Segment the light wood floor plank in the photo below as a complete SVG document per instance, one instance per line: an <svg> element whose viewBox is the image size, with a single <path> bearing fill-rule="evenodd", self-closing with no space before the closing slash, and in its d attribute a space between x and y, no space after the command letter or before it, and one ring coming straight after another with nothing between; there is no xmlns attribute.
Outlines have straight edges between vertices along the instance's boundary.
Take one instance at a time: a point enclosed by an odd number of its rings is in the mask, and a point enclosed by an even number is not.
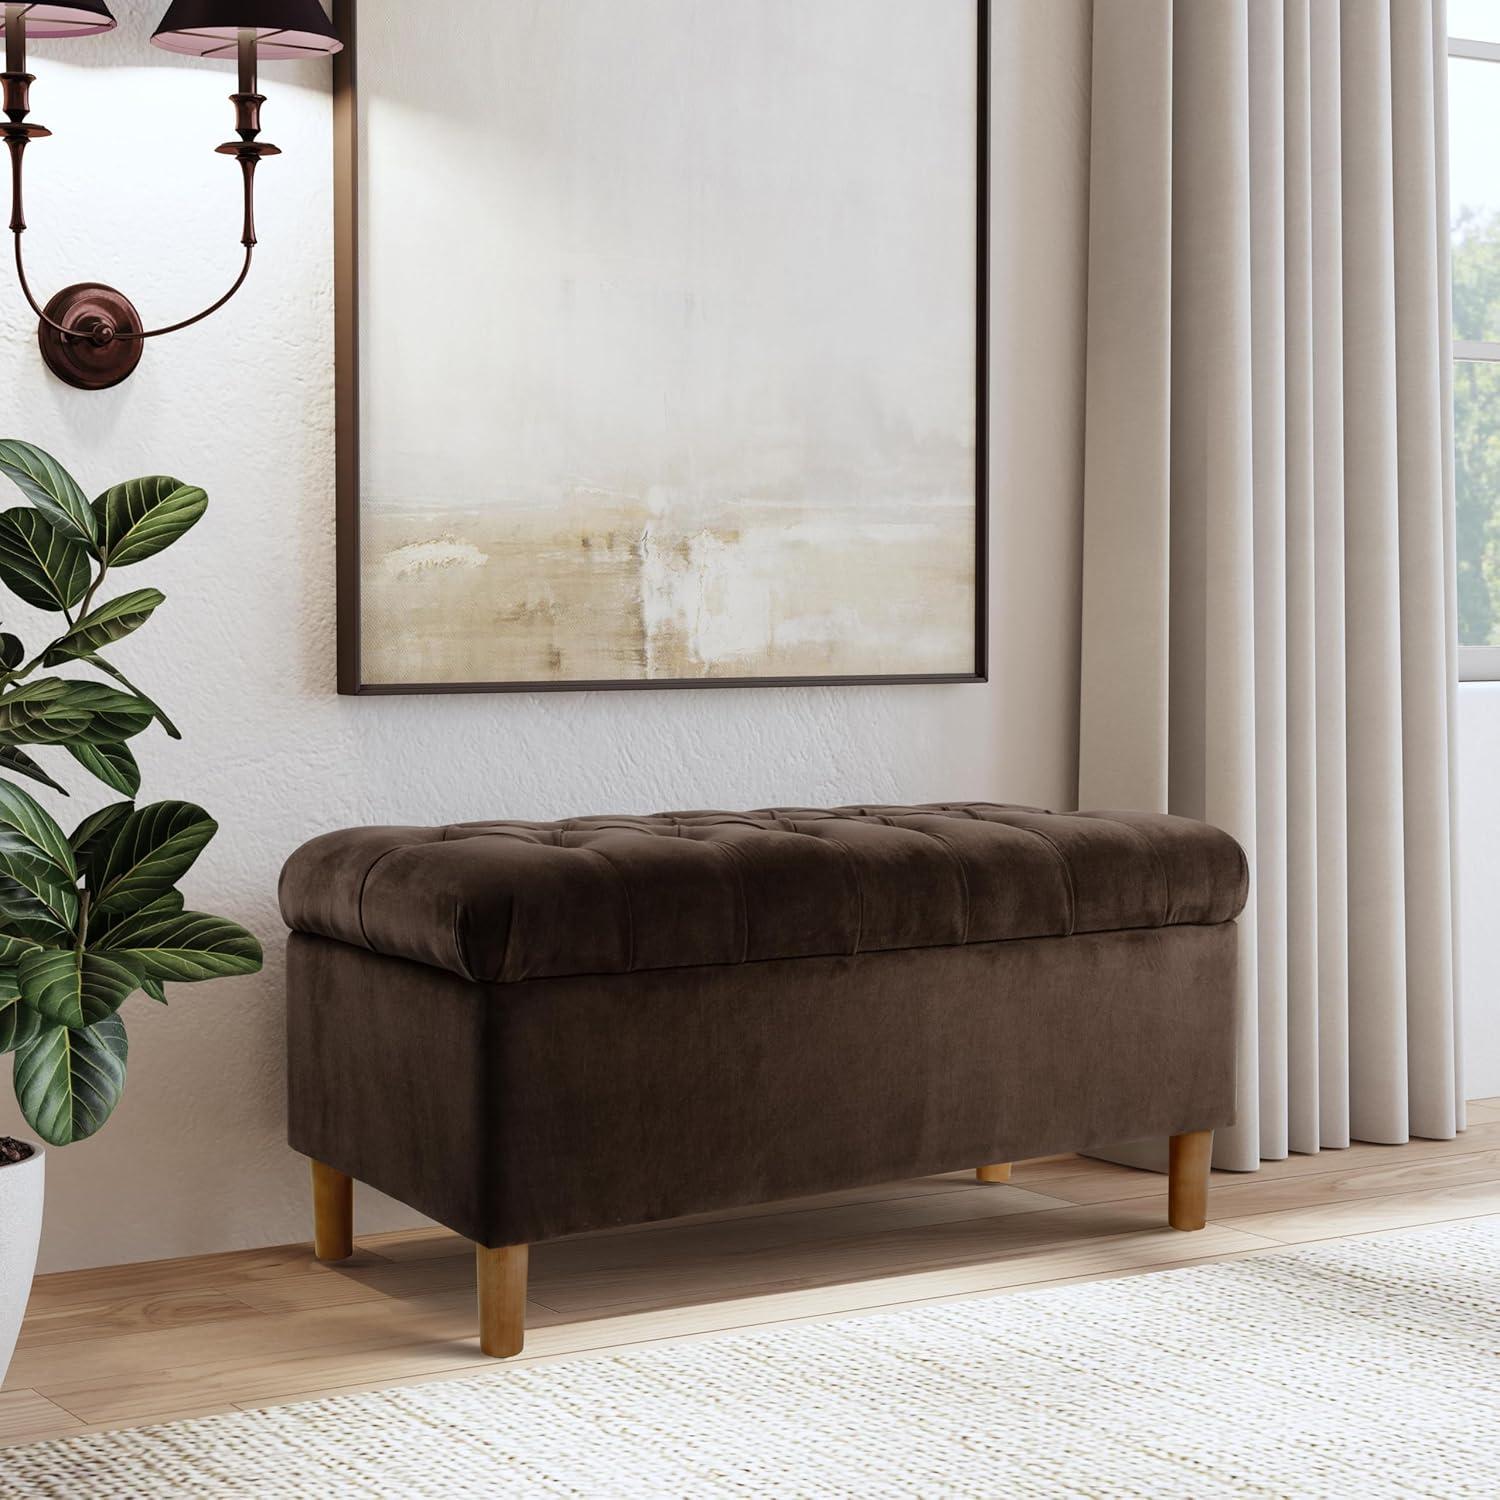
<svg viewBox="0 0 1500 1500"><path fill-rule="evenodd" d="M794 1213L812 1212L849 1205L883 1202L963 1191L974 1187L973 1173L961 1172L844 1190L839 1192L682 1216L674 1219L574 1236L578 1239L676 1230L693 1226ZM454 1255L472 1256L472 1244L459 1236L435 1227L379 1233L358 1238L359 1245L385 1258L399 1260Z"/></svg>
<svg viewBox="0 0 1500 1500"><path fill-rule="evenodd" d="M67 1301L45 1293L30 1306L17 1348L24 1350L116 1334L256 1317L256 1307L248 1302L215 1290L142 1296L130 1295L93 1301ZM323 1278L297 1278L319 1284Z"/></svg>
<svg viewBox="0 0 1500 1500"><path fill-rule="evenodd" d="M72 1414L31 1389L13 1389L8 1386L0 1395L0 1444L10 1444L42 1440L80 1430L83 1424Z"/></svg>
<svg viewBox="0 0 1500 1500"><path fill-rule="evenodd" d="M1165 1180L1160 1176L1071 1156L1017 1164L1012 1186L976 1186L971 1171L585 1236L534 1247L526 1364L628 1346L936 1300L1131 1275L1165 1267L1239 1259L1311 1240L1364 1236L1446 1219L1500 1214L1500 1100L1475 1109L1473 1128L1454 1141L1354 1148L1268 1164L1258 1174L1214 1174L1208 1230L1184 1235L1165 1228ZM497 1367L478 1352L471 1246L440 1229L361 1237L351 1261L325 1267L303 1245L40 1277L0 1409L0 1443L165 1420L397 1383L442 1379Z"/></svg>
<svg viewBox="0 0 1500 1500"><path fill-rule="evenodd" d="M821 1317L1020 1286L1064 1272L1082 1276L1130 1268L1155 1269L1195 1259L1267 1247L1268 1242L1253 1236L1212 1228L1190 1237L1167 1229L1119 1237L1069 1255L1047 1254L917 1276L901 1276L674 1308L625 1311L606 1318L555 1321L529 1329L526 1362L798 1318ZM237 1403L250 1405L328 1393L342 1371L344 1383L387 1384L435 1373L467 1373L496 1366L479 1353L471 1297L432 1299L420 1325L408 1322L401 1341L321 1350L204 1361L189 1368L140 1377L125 1387L116 1379L91 1378L50 1386L56 1400L91 1422L135 1422L172 1405L238 1391Z"/></svg>
<svg viewBox="0 0 1500 1500"><path fill-rule="evenodd" d="M1220 1222L1231 1227L1285 1243L1300 1243L1458 1219L1489 1216L1500 1213L1500 1181L1489 1181L1317 1205L1293 1210L1225 1219Z"/></svg>
<svg viewBox="0 0 1500 1500"><path fill-rule="evenodd" d="M1264 1161L1255 1173L1214 1172L1211 1176L1211 1188L1358 1171L1370 1167L1409 1166L1482 1150L1500 1150L1500 1114L1493 1120L1476 1120L1469 1129L1451 1140L1415 1140L1399 1145L1356 1143L1345 1149L1328 1149L1315 1154L1295 1154L1279 1161ZM1145 1196L1161 1190L1161 1176L1076 1156L1063 1162L1019 1163L1012 1177L1015 1184L1052 1196L1078 1202L1097 1202Z"/></svg>

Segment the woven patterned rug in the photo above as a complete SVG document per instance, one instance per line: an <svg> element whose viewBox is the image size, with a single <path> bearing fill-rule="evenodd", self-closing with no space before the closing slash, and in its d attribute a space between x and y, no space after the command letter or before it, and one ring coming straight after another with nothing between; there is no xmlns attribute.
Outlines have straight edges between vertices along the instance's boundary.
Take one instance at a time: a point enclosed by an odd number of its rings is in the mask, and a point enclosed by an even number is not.
<svg viewBox="0 0 1500 1500"><path fill-rule="evenodd" d="M928 1306L530 1367L503 1368L451 1381L0 1450L0 1495L68 1500L156 1500L160 1497L641 1497L1129 1497L1500 1496L1500 1221L1491 1219L1077 1287Z"/></svg>

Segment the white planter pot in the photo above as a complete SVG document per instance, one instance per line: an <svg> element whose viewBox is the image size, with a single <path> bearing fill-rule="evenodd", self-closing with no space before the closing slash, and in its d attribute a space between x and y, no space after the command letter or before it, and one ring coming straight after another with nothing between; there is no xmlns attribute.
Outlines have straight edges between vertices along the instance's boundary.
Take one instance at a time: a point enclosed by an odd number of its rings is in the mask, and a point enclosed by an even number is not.
<svg viewBox="0 0 1500 1500"><path fill-rule="evenodd" d="M42 1225L45 1157L40 1145L33 1144L33 1155L23 1162L0 1166L0 1384L5 1379L28 1301L36 1263Z"/></svg>

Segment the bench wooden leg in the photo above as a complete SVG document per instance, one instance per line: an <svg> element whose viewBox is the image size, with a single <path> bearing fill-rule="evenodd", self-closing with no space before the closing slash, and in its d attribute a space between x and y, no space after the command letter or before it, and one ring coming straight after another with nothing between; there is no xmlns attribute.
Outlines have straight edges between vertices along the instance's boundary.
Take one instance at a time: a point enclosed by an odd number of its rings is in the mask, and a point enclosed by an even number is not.
<svg viewBox="0 0 1500 1500"><path fill-rule="evenodd" d="M1008 1183L1011 1179L1012 1164L1008 1163L981 1165L976 1170L976 1178L981 1183Z"/></svg>
<svg viewBox="0 0 1500 1500"><path fill-rule="evenodd" d="M338 1261L350 1257L353 1252L353 1181L349 1176L315 1160L311 1164L314 1212L314 1243L316 1257L321 1261Z"/></svg>
<svg viewBox="0 0 1500 1500"><path fill-rule="evenodd" d="M1175 1229L1189 1231L1204 1229L1207 1221L1207 1201L1213 1134L1211 1129L1171 1136L1169 1151L1169 1224Z"/></svg>
<svg viewBox="0 0 1500 1500"><path fill-rule="evenodd" d="M486 1355L502 1358L520 1354L524 1345L528 1266L528 1246L522 1244L491 1249L476 1244L476 1265L481 1349Z"/></svg>

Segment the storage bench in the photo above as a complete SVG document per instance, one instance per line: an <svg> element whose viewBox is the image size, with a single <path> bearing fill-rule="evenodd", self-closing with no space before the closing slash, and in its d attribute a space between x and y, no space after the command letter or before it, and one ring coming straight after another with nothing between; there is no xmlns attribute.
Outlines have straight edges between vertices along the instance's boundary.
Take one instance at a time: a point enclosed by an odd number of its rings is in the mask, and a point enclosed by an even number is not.
<svg viewBox="0 0 1500 1500"><path fill-rule="evenodd" d="M1234 1118L1236 918L1247 896L1246 860L1233 838L1191 819L1124 813L1058 814L982 802L923 806L711 812L348 830L317 837L292 855L280 895L288 927L289 1142L313 1160L318 1255L333 1260L352 1253L351 1179L367 1182L477 1243L482 1346L497 1355L521 1349L527 1245L553 1237L971 1167L993 1181L1009 1161L1147 1137L1172 1136L1171 1223L1202 1227L1211 1131Z"/></svg>

